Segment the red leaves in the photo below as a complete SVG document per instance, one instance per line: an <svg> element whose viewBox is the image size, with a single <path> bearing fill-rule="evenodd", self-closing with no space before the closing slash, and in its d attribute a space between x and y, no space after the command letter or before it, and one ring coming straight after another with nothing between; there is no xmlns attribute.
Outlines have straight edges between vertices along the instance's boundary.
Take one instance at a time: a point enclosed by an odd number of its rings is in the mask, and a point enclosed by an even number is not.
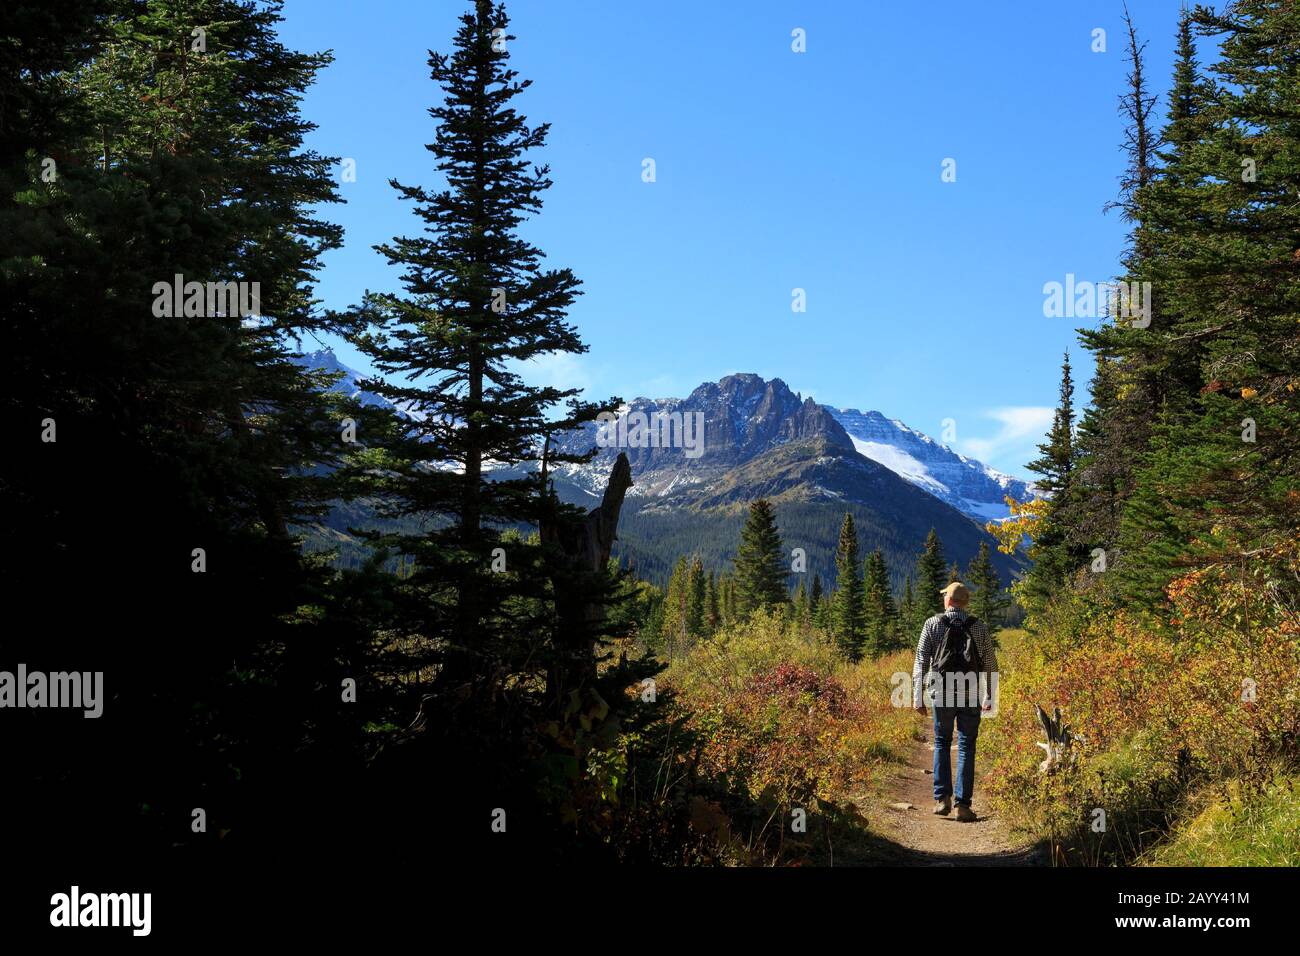
<svg viewBox="0 0 1300 956"><path fill-rule="evenodd" d="M832 677L820 675L811 668L790 662L783 662L768 670L755 675L750 684L751 692L764 697L774 697L789 705L798 701L807 694L814 706L819 706L834 717L841 718L847 716L848 698L845 687Z"/></svg>

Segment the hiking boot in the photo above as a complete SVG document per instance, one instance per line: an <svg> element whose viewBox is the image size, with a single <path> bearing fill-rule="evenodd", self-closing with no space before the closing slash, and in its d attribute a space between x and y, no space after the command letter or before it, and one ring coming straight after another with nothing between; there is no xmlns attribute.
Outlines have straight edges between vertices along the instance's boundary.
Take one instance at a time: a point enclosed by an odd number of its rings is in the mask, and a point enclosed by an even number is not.
<svg viewBox="0 0 1300 956"><path fill-rule="evenodd" d="M977 820L977 816L973 811L968 804L957 804L957 820L961 822L973 822Z"/></svg>
<svg viewBox="0 0 1300 956"><path fill-rule="evenodd" d="M937 802L933 812L937 815L947 816L951 811L951 802L950 798L946 798L941 801Z"/></svg>

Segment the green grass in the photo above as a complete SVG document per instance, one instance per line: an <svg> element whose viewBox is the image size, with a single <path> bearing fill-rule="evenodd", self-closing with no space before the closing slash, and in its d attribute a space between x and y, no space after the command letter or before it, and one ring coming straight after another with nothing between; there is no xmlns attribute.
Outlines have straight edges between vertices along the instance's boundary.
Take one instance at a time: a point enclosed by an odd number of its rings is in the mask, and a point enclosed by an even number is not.
<svg viewBox="0 0 1300 956"><path fill-rule="evenodd" d="M1177 827L1170 840L1155 848L1138 862L1142 866L1300 866L1300 776L1280 776L1262 793L1243 800L1236 781L1229 783L1226 795L1220 787L1203 791L1188 818Z"/></svg>

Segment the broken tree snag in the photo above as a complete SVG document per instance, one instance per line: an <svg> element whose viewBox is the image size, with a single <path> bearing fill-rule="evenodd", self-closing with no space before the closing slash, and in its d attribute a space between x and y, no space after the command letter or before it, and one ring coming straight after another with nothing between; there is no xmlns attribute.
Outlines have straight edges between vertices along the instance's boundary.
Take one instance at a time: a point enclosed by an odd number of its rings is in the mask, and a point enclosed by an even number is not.
<svg viewBox="0 0 1300 956"><path fill-rule="evenodd" d="M576 688L595 676L595 647L597 631L604 618L604 606L598 601L597 577L604 574L616 536L619 515L627 490L633 485L627 454L620 453L611 471L601 504L580 518L559 514L553 498L549 513L538 523L541 543L558 551L551 576L554 589L557 615L556 641L557 659L548 672L548 692L557 695Z"/></svg>

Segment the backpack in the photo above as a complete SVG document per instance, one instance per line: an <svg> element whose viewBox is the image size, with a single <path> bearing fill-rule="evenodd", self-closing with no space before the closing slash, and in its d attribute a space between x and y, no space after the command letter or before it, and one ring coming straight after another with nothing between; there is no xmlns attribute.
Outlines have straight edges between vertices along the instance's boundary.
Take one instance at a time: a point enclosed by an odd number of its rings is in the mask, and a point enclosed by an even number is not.
<svg viewBox="0 0 1300 956"><path fill-rule="evenodd" d="M973 616L968 616L964 619L951 620L945 615L940 615L939 624L944 630L936 645L931 664L932 670L942 673L965 673L982 670L982 660L977 646L970 632L970 627L979 620Z"/></svg>

